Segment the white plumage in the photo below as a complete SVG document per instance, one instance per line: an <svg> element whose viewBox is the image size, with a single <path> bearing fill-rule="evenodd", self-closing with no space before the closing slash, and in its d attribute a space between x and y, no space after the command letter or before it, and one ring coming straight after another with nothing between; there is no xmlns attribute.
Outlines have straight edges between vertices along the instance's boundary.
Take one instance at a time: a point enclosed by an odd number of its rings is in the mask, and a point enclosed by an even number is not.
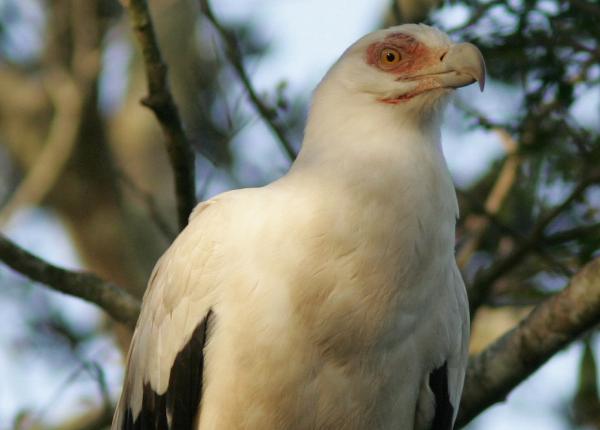
<svg viewBox="0 0 600 430"><path fill-rule="evenodd" d="M227 192L197 206L188 225L154 267L128 358L126 379L112 429L169 428L211 430L255 429L268 430L357 429L450 430L462 391L469 333L468 308L464 286L454 260L454 231L458 210L454 189L440 147L441 112L452 89L478 81L483 85L484 65L478 50L472 44L453 45L442 32L423 25L404 25L369 34L350 47L328 73L315 92L301 152L287 175L266 187Z"/></svg>

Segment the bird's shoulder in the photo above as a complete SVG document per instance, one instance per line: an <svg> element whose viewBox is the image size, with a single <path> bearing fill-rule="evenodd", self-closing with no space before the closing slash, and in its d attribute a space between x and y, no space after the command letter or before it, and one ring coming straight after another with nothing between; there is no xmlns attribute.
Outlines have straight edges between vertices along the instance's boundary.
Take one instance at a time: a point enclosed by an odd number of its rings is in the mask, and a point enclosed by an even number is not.
<svg viewBox="0 0 600 430"><path fill-rule="evenodd" d="M159 401L172 392L173 385L178 383L176 372L178 357L185 352L186 356L195 352L201 358L203 347L196 339L206 342L211 311L217 301L220 286L228 271L235 272L237 262L232 252L237 241L241 240L240 232L247 230L264 194L261 189L243 189L224 193L201 203L194 209L187 226L178 236L157 262L150 276L129 353L127 369L123 391L113 424L114 429L128 428L128 424L160 423L164 417ZM190 352L191 345L197 345L196 350Z"/></svg>
<svg viewBox="0 0 600 430"><path fill-rule="evenodd" d="M198 321L208 310L225 288L232 273L242 273L254 270L255 263L251 260L259 259L260 249L267 247L270 241L280 242L281 233L290 232L298 222L299 211L311 211L303 203L294 203L294 195L281 187L268 186L259 188L247 188L226 192L199 204L192 213L188 224L157 262L150 276L138 325L145 324L158 330L161 325L171 325L178 317L187 324L178 333L191 333ZM190 318L190 307L198 318Z"/></svg>
<svg viewBox="0 0 600 430"><path fill-rule="evenodd" d="M166 317L172 318L179 308L188 306L191 302L196 309L207 308L213 300L212 296L218 286L224 271L234 270L237 262L234 250L248 233L255 228L260 218L260 200L264 200L264 190L257 188L250 188L226 192L197 205L191 215L188 224L164 253L157 262L150 276L143 302L142 313L139 320L148 319L155 325L160 323Z"/></svg>

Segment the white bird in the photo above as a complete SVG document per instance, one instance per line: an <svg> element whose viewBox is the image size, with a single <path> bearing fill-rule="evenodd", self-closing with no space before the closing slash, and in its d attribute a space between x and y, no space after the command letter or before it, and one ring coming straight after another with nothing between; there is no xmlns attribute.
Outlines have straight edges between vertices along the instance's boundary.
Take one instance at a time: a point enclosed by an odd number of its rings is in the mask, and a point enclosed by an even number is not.
<svg viewBox="0 0 600 430"><path fill-rule="evenodd" d="M230 191L198 205L190 218L190 222L158 262L150 279L129 353L124 386L113 421L112 429L281 430L347 429L450 430L457 413L466 366L469 331L468 307L465 289L454 259L454 233L459 207L439 142L442 111L453 89L478 81L483 90L485 69L481 54L473 44L452 44L445 34L429 26L409 24L370 33L356 42L335 63L315 91L301 151L287 175L265 187Z"/></svg>

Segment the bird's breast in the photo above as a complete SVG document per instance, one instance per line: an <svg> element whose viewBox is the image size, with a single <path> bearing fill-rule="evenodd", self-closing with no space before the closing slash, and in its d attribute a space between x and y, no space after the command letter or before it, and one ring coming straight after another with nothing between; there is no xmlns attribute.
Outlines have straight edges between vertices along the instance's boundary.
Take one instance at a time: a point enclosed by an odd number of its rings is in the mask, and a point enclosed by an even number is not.
<svg viewBox="0 0 600 430"><path fill-rule="evenodd" d="M266 268L276 257L278 270L276 276L292 274L288 292L289 315L300 326L305 327L314 344L324 353L352 357L357 347L363 347L370 342L384 342L390 327L403 327L409 332L417 319L414 310L430 295L439 278L443 278L453 262L454 214L451 204L441 202L440 194L448 190L432 183L420 184L407 188L401 176L396 185L384 193L376 183L381 180L375 171L370 178L363 178L362 184L320 181L318 189L310 187L310 182L285 198L286 221L280 225L278 221L269 224L269 236L261 235L267 240L278 240L278 251L264 259ZM396 332L394 336L403 336Z"/></svg>
<svg viewBox="0 0 600 430"><path fill-rule="evenodd" d="M444 283L435 267L444 267L452 256L452 245L436 249L436 244L451 226L451 220L438 225L432 216L423 218L420 206L384 193L365 193L364 188L345 190L321 182L314 184L308 179L288 189L285 182L257 192L241 206L247 219L239 230L227 232L233 238L244 238L232 242L235 269L226 273L227 285L214 307L216 332L207 349L207 375L220 375L218 379L207 383L208 393L203 409L202 423L214 420L220 424L209 428L229 428L223 420L246 423L243 428L369 428L368 422L391 423L381 428L407 428L414 418L412 411L402 414L397 405L412 399L421 373L418 347L409 339L420 326L420 320L434 289ZM416 365L398 371L398 362ZM220 413L227 404L228 418ZM242 245L255 244L251 251ZM290 421L281 422L283 415Z"/></svg>

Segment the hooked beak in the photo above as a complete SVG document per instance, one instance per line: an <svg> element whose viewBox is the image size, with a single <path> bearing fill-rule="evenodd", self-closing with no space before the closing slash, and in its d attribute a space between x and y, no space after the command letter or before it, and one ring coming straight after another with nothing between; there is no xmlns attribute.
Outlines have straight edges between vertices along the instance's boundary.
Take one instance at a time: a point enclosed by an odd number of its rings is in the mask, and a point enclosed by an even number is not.
<svg viewBox="0 0 600 430"><path fill-rule="evenodd" d="M443 72L435 75L435 79L440 81L441 87L452 88L458 88L469 85L477 81L482 92L485 85L485 77L486 71L484 59L479 49L474 45L470 43L461 43L452 46L444 55L442 59Z"/></svg>
<svg viewBox="0 0 600 430"><path fill-rule="evenodd" d="M463 87L478 81L481 92L484 90L486 69L483 57L480 51L475 45L468 43L459 43L451 46L440 58L440 62L423 74L408 76L403 76L397 79L398 81L411 82L414 86L412 90L393 97L380 99L380 101L390 104L397 104L402 103L418 95L432 90L445 88L452 89Z"/></svg>

